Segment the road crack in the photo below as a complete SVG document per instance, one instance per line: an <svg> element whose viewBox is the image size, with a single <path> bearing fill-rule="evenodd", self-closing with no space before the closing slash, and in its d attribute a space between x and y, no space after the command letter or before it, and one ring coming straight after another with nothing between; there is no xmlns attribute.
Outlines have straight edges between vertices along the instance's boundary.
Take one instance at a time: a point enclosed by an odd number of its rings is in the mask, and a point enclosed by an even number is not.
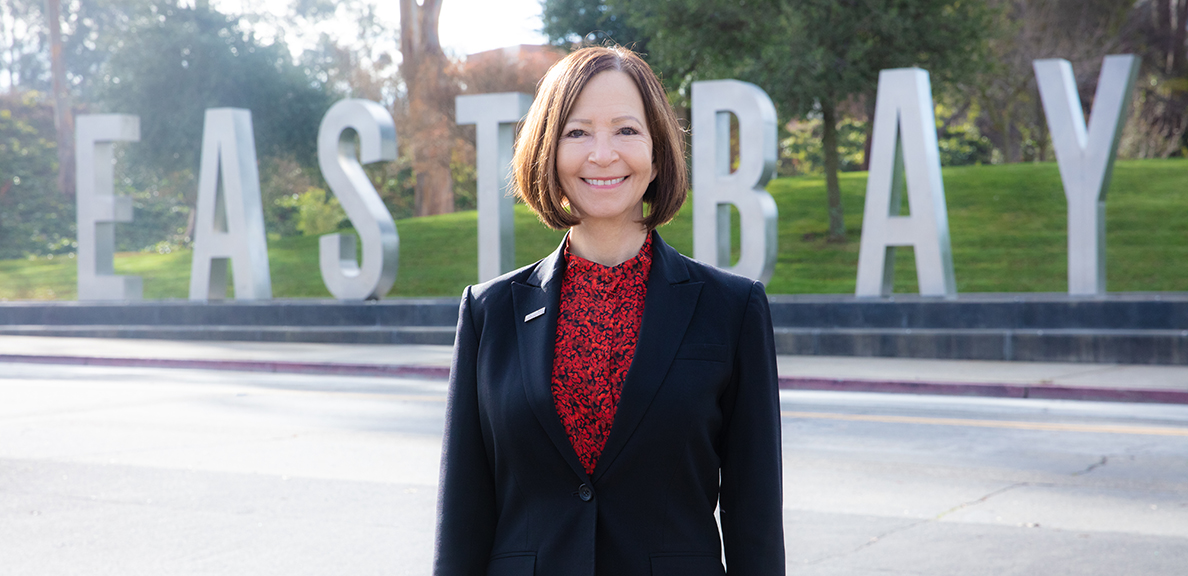
<svg viewBox="0 0 1188 576"><path fill-rule="evenodd" d="M1019 482L999 489L973 500L962 503L931 518L926 518L887 530L872 537L866 542L846 552L826 556L806 563L806 565L815 565L846 556L858 553L876 544L886 538L922 525L939 521L949 514L983 503L992 498L1017 488L1034 485L1032 482Z"/></svg>
<svg viewBox="0 0 1188 576"><path fill-rule="evenodd" d="M967 508L981 504L994 497L1007 492L1018 488L1032 485L1032 482L1018 482L991 492L977 499L962 503L937 515L928 521L938 521L951 514Z"/></svg>
<svg viewBox="0 0 1188 576"><path fill-rule="evenodd" d="M1098 462L1092 464L1086 468L1080 471L1070 474L1075 477L1085 475L1100 467L1105 466L1108 462L1108 456L1102 456Z"/></svg>

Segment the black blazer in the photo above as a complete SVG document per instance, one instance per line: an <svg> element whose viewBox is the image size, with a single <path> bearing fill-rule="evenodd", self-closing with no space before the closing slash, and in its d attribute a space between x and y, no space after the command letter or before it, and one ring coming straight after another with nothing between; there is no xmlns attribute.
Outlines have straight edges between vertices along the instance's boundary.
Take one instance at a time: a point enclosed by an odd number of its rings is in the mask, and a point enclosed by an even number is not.
<svg viewBox="0 0 1188 576"><path fill-rule="evenodd" d="M565 264L561 248L539 262L486 283L467 288L462 298L451 374L440 481L434 573L438 576L471 575L687 575L723 575L721 542L730 575L784 574L780 422L776 364L768 301L761 284L685 258L654 235L651 268L637 348L623 388L612 428L592 476L581 467L555 409L551 381L560 287ZM720 503L722 541L713 512Z"/></svg>

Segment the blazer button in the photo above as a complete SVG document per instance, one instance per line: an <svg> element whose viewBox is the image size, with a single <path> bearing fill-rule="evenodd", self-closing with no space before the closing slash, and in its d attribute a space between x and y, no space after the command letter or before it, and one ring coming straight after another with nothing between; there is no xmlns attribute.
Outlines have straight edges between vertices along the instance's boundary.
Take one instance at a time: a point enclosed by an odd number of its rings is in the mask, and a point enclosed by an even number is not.
<svg viewBox="0 0 1188 576"><path fill-rule="evenodd" d="M591 501L593 498L593 493L591 489L585 484L581 484L578 489L577 494L582 501L587 502Z"/></svg>

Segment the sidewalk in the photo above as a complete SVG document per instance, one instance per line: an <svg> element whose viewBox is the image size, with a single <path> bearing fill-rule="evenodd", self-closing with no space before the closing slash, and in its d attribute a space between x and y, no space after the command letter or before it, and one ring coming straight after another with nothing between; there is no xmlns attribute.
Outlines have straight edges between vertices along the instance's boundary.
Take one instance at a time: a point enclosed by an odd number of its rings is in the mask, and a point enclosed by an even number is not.
<svg viewBox="0 0 1188 576"><path fill-rule="evenodd" d="M1177 403L1188 404L1188 366L1168 366L935 360L925 359L797 356L779 356L778 365L781 389L826 390L1084 400ZM260 371L291 373L416 377L447 379L452 352L449 346L186 341L14 336L0 336L0 363L11 362L80 365Z"/></svg>

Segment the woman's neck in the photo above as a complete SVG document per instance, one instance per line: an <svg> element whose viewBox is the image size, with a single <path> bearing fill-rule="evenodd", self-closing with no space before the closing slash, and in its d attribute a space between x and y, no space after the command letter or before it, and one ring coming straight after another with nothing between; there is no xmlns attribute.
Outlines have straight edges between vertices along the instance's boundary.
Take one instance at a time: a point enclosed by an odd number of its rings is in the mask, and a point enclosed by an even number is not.
<svg viewBox="0 0 1188 576"><path fill-rule="evenodd" d="M637 222L624 226L600 226L593 222L584 222L571 228L569 236L569 251L582 258L606 266L616 266L636 256L647 238L649 231Z"/></svg>

